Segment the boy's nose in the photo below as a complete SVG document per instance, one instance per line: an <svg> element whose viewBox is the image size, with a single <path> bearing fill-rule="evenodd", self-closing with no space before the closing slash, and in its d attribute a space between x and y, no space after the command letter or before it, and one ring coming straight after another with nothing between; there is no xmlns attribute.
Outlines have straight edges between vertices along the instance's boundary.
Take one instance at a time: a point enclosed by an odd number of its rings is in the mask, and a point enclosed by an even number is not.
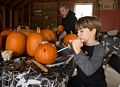
<svg viewBox="0 0 120 87"><path fill-rule="evenodd" d="M77 36L81 36L81 34L79 33L77 33Z"/></svg>

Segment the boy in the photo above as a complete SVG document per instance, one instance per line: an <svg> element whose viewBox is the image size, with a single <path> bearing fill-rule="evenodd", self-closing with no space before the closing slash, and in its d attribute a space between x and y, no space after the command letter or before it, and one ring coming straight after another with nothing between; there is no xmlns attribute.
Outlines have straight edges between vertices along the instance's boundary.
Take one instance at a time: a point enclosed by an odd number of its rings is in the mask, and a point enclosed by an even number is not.
<svg viewBox="0 0 120 87"><path fill-rule="evenodd" d="M96 36L100 30L101 28L101 24L96 17L87 16L79 19L76 23L75 27L78 32L78 38L72 41L71 44L71 49L74 50L75 56L74 55L74 60L77 70L77 75L70 78L70 80L68 82L68 87L107 87L107 85L105 79L104 71L102 66L102 62L105 55L105 50L102 46L97 40L96 42Z"/></svg>

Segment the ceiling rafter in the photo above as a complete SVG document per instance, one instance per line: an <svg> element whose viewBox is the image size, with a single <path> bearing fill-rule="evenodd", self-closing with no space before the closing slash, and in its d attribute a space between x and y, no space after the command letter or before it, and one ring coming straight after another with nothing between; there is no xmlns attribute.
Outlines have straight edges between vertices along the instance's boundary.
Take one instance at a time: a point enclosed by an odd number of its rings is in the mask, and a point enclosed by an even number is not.
<svg viewBox="0 0 120 87"><path fill-rule="evenodd" d="M18 9L20 8L29 2L29 0L24 0L20 5L15 8Z"/></svg>
<svg viewBox="0 0 120 87"><path fill-rule="evenodd" d="M10 0L4 0L3 5L6 5L12 1Z"/></svg>
<svg viewBox="0 0 120 87"><path fill-rule="evenodd" d="M24 0L18 0L14 1L14 2L10 4L10 8L11 6L12 8L16 5L23 1Z"/></svg>

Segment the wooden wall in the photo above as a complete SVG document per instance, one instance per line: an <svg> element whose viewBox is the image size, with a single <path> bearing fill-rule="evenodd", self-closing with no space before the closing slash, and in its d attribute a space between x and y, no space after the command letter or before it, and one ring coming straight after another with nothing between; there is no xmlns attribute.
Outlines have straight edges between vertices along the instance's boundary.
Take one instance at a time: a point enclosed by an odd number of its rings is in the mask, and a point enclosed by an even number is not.
<svg viewBox="0 0 120 87"><path fill-rule="evenodd" d="M2 6L2 8L4 7L3 11L5 16L3 17L5 22L4 21L3 27L13 27L15 28L20 25L27 25L33 28L37 27L35 26L40 26L41 28L45 28L49 26L50 27L56 27L61 24L61 17L58 6L59 4L64 3L68 4L68 7L72 10L74 10L74 3L94 3L94 12L93 14L98 16L99 14L99 5L98 0L63 0L65 1L61 0L24 0L23 3L20 4L14 8L14 7L11 8L6 6ZM41 13L39 12L34 12L38 10L39 10L43 11ZM37 15L38 14L40 15Z"/></svg>
<svg viewBox="0 0 120 87"><path fill-rule="evenodd" d="M100 7L100 16L99 17L101 21L103 26L102 31L102 32L106 32L112 30L116 30L116 29L120 31L120 13L119 4L120 6L119 0L101 0Z"/></svg>
<svg viewBox="0 0 120 87"><path fill-rule="evenodd" d="M115 30L116 29L120 31L120 9L113 9L111 10L102 10L100 13L100 19L102 23L103 27L102 32L106 32L111 30Z"/></svg>
<svg viewBox="0 0 120 87"><path fill-rule="evenodd" d="M0 6L0 33L2 31L3 23L3 10L1 4Z"/></svg>
<svg viewBox="0 0 120 87"><path fill-rule="evenodd" d="M98 16L99 16L99 4L98 0L63 0L65 1L61 0L51 0L51 2L51 3L55 3L53 4L55 5L51 6L52 5L47 2L50 2L50 0L43 0L45 1L38 0L34 0L32 6L33 4L33 11L35 8L42 9L40 10L44 9L46 10L44 10L47 16L49 13L49 11L53 11L49 9L52 8L54 8L53 12L54 11L53 13L54 19L53 19L48 20L52 23L47 23L46 22L46 26L47 28L47 24L50 24L48 25L53 24L54 26L55 27L56 27L61 24L61 15L59 11L58 5L62 3L66 3L68 6L70 10L74 11L74 4L77 3L93 3L94 7L93 15ZM49 15L51 19L52 17L53 18L53 17ZM37 15L36 18L37 16L40 20L40 16L38 17ZM34 4L36 3L40 5L38 5ZM33 20L32 20L32 22L36 22ZM47 3L46 5L45 6L46 1ZM43 3L44 5L42 5ZM57 12L57 16L56 14ZM34 17L36 16L32 16ZM31 18L33 19L35 18ZM33 23L32 25L34 25Z"/></svg>
<svg viewBox="0 0 120 87"><path fill-rule="evenodd" d="M102 10L100 10L100 7L99 0L24 0L24 1L22 0L22 2L19 0L20 3L16 5L12 5L14 4L8 6L0 5L0 14L2 14L2 17L0 19L2 19L2 25L3 29L5 27L11 27L15 28L20 25L25 26L30 26L32 28L36 28L38 25L40 28L44 28L51 27L51 28L56 27L61 24L61 17L58 6L59 4L64 3L68 4L69 8L72 10L74 10L74 4L77 3L93 3L94 7L93 5L93 15L99 17L100 19L102 18L101 14ZM105 26L110 26L107 23L106 24L102 24L104 25L103 29L107 27ZM117 5L118 9L120 7L118 3ZM105 30L103 31L107 31L109 30L108 28ZM120 0L117 0L117 3L120 2ZM102 21L103 23L105 22L103 21ZM10 4L9 2L8 4ZM13 7L10 7L11 6Z"/></svg>
<svg viewBox="0 0 120 87"><path fill-rule="evenodd" d="M7 0L5 1L3 2L5 3L0 3L0 9L3 9L1 10L0 11L1 11L0 14L2 14L2 17L1 17L3 21L1 30L2 30L7 27L7 28L12 27L10 28L15 28L20 25L29 25L30 21L29 23L30 16L29 18L30 14L29 11L30 13L29 6L30 8L29 4L30 2L29 1L31 0L23 0L25 1L21 0L18 0L13 2L13 0ZM5 4L6 3L8 4Z"/></svg>

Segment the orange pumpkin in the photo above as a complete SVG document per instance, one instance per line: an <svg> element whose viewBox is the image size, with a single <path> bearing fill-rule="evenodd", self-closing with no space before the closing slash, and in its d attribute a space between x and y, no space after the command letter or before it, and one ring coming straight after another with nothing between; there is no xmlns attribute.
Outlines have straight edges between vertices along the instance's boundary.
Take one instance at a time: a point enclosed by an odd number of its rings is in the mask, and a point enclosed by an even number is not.
<svg viewBox="0 0 120 87"><path fill-rule="evenodd" d="M66 36L65 37L63 40L64 44L67 46L68 45L70 40L73 40L77 38L77 35L73 34L69 34Z"/></svg>
<svg viewBox="0 0 120 87"><path fill-rule="evenodd" d="M41 30L40 34L41 32L41 34L44 38L46 40L50 42L55 42L57 40L56 35L53 31L54 30L48 29L45 29Z"/></svg>
<svg viewBox="0 0 120 87"><path fill-rule="evenodd" d="M20 29L20 33L21 32L27 36L31 35L34 31L33 31L29 29Z"/></svg>
<svg viewBox="0 0 120 87"><path fill-rule="evenodd" d="M2 48L5 49L5 45L7 37L13 30L12 28L3 28L5 29L1 32L2 42Z"/></svg>
<svg viewBox="0 0 120 87"><path fill-rule="evenodd" d="M39 45L42 40L42 36L38 33L32 33L32 34L28 36L27 43L27 54L30 56L34 56L35 55L35 51L36 49Z"/></svg>
<svg viewBox="0 0 120 87"><path fill-rule="evenodd" d="M25 52L26 46L26 36L23 34L19 32L13 32L9 34L6 41L6 47L5 45L6 50L8 50L13 51L15 55L19 56L23 54Z"/></svg>
<svg viewBox="0 0 120 87"><path fill-rule="evenodd" d="M38 63L46 64L50 64L54 62L55 62L56 59L58 54L57 55L57 50L55 46L52 45L54 44L48 43L44 44L38 45L40 46L36 49L35 56L36 61L40 62Z"/></svg>
<svg viewBox="0 0 120 87"><path fill-rule="evenodd" d="M57 31L61 33L62 32L64 31L64 26L63 25L59 25L57 29Z"/></svg>
<svg viewBox="0 0 120 87"><path fill-rule="evenodd" d="M3 37L7 37L13 30L10 28L5 28L1 33L2 38Z"/></svg>

